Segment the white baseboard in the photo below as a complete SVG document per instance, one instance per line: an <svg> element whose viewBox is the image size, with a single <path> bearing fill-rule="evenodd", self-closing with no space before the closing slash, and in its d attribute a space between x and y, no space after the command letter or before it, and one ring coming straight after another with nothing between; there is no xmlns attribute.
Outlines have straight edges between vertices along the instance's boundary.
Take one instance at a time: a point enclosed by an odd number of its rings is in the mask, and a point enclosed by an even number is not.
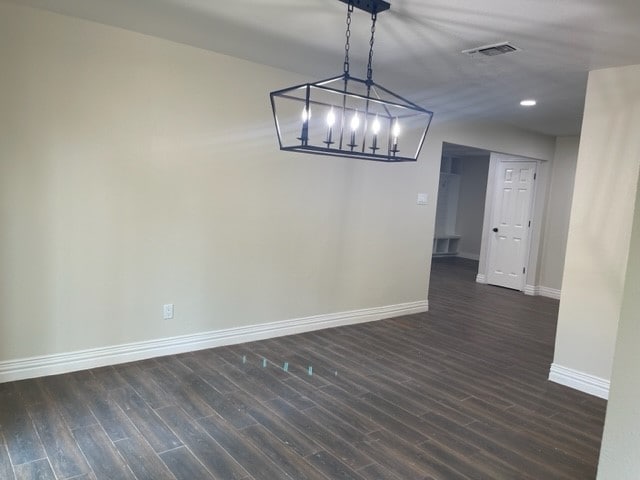
<svg viewBox="0 0 640 480"><path fill-rule="evenodd" d="M464 252L460 252L456 255L459 257L466 259L472 260L479 261L479 254Z"/></svg>
<svg viewBox="0 0 640 480"><path fill-rule="evenodd" d="M604 399L608 399L609 393L610 381L582 372L553 363L550 368L549 380L554 382Z"/></svg>
<svg viewBox="0 0 640 480"><path fill-rule="evenodd" d="M559 300L561 295L561 290L543 286L526 285L524 291L525 294L528 295L537 296L537 295L555 299Z"/></svg>
<svg viewBox="0 0 640 480"><path fill-rule="evenodd" d="M306 317L243 327L239 327L188 335L132 343L65 353L41 356L0 362L0 383L69 372L146 359L155 357L253 341L329 328L379 320L429 311L427 300L400 304Z"/></svg>
<svg viewBox="0 0 640 480"><path fill-rule="evenodd" d="M542 286L526 285L525 286L522 292L526 295L535 296L543 296L559 300L560 299L561 291L556 289L551 288ZM476 283L487 284L486 275L482 274L477 274L476 279Z"/></svg>
<svg viewBox="0 0 640 480"><path fill-rule="evenodd" d="M540 286L539 289L539 295L558 300L560 300L561 294L561 290L548 287Z"/></svg>

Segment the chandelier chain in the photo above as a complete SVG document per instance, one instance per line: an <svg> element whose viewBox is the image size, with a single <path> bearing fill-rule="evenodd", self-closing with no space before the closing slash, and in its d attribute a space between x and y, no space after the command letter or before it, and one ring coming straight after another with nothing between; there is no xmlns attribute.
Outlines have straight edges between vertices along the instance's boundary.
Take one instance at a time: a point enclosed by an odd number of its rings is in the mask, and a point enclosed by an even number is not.
<svg viewBox="0 0 640 480"><path fill-rule="evenodd" d="M376 23L377 17L377 13L374 11L371 16L372 21L371 30L371 36L369 44L370 47L369 52L368 62L367 69L367 79L368 83L372 83L372 77L373 73L372 69L373 53L373 48L374 44Z"/></svg>
<svg viewBox="0 0 640 480"><path fill-rule="evenodd" d="M347 9L346 26L346 30L345 35L346 39L345 44L344 72L347 75L349 75L349 56L350 44L351 28L350 30L351 24L351 15L354 9L353 1L349 0Z"/></svg>

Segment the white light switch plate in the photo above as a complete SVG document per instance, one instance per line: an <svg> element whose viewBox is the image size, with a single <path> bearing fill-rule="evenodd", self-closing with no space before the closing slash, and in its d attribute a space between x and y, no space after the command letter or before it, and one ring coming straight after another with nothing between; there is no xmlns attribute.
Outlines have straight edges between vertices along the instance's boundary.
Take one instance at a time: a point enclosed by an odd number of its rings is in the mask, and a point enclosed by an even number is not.
<svg viewBox="0 0 640 480"><path fill-rule="evenodd" d="M428 201L428 197L427 193L418 193L417 198L417 204L420 205L426 205Z"/></svg>

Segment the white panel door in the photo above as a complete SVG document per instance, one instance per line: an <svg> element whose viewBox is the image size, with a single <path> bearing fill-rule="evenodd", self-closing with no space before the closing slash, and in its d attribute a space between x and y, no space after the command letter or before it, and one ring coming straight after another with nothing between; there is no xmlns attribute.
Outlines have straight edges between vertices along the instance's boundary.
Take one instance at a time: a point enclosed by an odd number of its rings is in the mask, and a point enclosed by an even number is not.
<svg viewBox="0 0 640 480"><path fill-rule="evenodd" d="M502 161L497 165L495 196L493 201L492 218L489 246L487 270L487 283L504 287L520 290L524 290L525 270L529 248L530 218L534 192L534 183L536 171L536 162Z"/></svg>

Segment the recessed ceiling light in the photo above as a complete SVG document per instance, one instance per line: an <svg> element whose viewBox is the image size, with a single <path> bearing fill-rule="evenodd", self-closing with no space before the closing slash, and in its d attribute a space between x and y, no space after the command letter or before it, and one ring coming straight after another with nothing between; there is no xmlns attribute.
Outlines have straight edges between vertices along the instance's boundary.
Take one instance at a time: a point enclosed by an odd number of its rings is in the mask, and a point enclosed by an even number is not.
<svg viewBox="0 0 640 480"><path fill-rule="evenodd" d="M536 100L530 99L525 99L520 102L520 105L523 106L527 107L534 106L537 104Z"/></svg>

